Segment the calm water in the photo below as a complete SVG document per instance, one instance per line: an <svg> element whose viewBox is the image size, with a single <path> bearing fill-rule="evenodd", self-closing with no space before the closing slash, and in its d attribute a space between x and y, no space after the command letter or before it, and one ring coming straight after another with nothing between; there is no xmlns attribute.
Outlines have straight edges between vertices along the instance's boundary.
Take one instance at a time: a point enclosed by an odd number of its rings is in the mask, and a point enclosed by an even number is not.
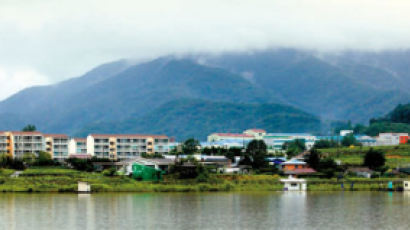
<svg viewBox="0 0 410 230"><path fill-rule="evenodd" d="M14 230L73 229L219 229L369 229L410 229L410 194L377 192L292 193L273 192L271 193L236 193L176 194L163 193L147 194L112 193L108 194L79 195L69 194L0 194L0 229Z"/></svg>

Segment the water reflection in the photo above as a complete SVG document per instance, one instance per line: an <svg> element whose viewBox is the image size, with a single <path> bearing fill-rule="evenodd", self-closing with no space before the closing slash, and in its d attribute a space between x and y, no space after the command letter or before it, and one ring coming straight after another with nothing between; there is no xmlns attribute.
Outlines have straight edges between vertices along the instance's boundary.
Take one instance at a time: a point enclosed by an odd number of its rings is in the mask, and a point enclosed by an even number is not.
<svg viewBox="0 0 410 230"><path fill-rule="evenodd" d="M187 194L182 193L124 194L111 193L107 194L0 194L0 229L20 230L55 229L159 229L307 229L406 229L409 224L407 217L410 210L410 193L356 192L272 192L268 193L219 193Z"/></svg>

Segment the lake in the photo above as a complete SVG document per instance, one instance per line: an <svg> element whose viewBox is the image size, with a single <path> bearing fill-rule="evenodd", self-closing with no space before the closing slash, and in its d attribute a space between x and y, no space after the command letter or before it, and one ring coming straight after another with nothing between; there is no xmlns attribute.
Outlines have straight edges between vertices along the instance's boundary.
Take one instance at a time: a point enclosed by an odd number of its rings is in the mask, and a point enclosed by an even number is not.
<svg viewBox="0 0 410 230"><path fill-rule="evenodd" d="M214 229L365 229L410 229L410 193L366 192L272 192L248 193L241 193L127 193L75 194L18 194L6 193L0 194L0 229L14 230L75 229Z"/></svg>

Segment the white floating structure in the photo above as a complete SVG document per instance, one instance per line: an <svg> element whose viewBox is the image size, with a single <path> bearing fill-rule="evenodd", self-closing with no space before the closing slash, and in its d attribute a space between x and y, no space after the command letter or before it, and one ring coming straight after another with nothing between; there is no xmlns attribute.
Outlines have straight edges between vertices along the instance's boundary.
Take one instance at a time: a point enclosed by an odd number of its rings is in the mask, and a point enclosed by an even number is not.
<svg viewBox="0 0 410 230"><path fill-rule="evenodd" d="M79 181L78 184L78 193L90 193L91 191L91 187L89 183L87 182L83 182Z"/></svg>
<svg viewBox="0 0 410 230"><path fill-rule="evenodd" d="M300 179L294 178L291 176L290 175L288 179L283 179L279 180L283 183L284 183L284 191L306 191L307 189L307 181L304 179Z"/></svg>
<svg viewBox="0 0 410 230"><path fill-rule="evenodd" d="M410 191L410 181L403 181L403 191Z"/></svg>

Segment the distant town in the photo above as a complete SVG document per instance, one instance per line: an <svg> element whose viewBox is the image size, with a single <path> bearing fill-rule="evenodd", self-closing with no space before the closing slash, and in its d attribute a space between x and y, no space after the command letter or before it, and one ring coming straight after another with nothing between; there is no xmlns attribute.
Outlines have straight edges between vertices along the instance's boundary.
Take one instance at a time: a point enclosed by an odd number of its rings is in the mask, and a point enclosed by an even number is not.
<svg viewBox="0 0 410 230"><path fill-rule="evenodd" d="M300 176L318 173L306 159L306 155L310 155L312 148L329 148L343 146L349 148L387 146L395 146L407 144L409 140L409 133L381 133L375 137L363 135L354 135L352 130L341 130L339 135L329 136L317 136L307 133L269 133L262 129L249 129L239 133L209 133L207 140L202 142L192 139L180 143L165 135L125 134L90 134L85 138L70 137L64 134L46 134L36 131L5 131L0 133L0 152L5 154L15 159L23 159L31 155L34 159L41 153L48 153L52 160L58 162L71 162L76 159L88 160L92 159L109 160L101 162L94 160L94 167L99 166L101 170L112 167L129 175L135 172L135 167L150 167L165 173L169 171L171 165L175 164L176 158L185 158L192 157L197 161L209 166L213 165L213 170L222 173L249 173L253 166L253 162L244 163L246 156L245 152L253 151L248 148L251 142L263 143L264 161L282 171L287 175ZM361 175L370 172L369 168L356 172ZM144 179L151 180L156 178L149 177Z"/></svg>
<svg viewBox="0 0 410 230"><path fill-rule="evenodd" d="M131 158L139 157L143 155L164 154L169 154L181 144L174 139L164 135L124 134L91 134L84 138L70 137L64 134L47 134L36 131L4 131L0 133L0 153L5 153L10 154L14 157L21 158L28 153L38 154L41 151L49 153L53 159L60 160L71 158L84 158L93 157L104 158L114 160L123 160ZM357 143L363 146L390 146L402 144L406 144L409 139L409 133L380 133L377 137L372 137L364 135L353 135L353 130L341 130L340 135L328 136L317 136L307 133L268 133L262 129L249 129L239 133L212 133L208 135L207 141L199 142L198 148L245 148L253 140L263 140L267 147L268 154L279 154L284 153L284 144L297 140L303 141L306 150L310 150L318 141L324 140L338 142L342 142L345 137L352 135Z"/></svg>

